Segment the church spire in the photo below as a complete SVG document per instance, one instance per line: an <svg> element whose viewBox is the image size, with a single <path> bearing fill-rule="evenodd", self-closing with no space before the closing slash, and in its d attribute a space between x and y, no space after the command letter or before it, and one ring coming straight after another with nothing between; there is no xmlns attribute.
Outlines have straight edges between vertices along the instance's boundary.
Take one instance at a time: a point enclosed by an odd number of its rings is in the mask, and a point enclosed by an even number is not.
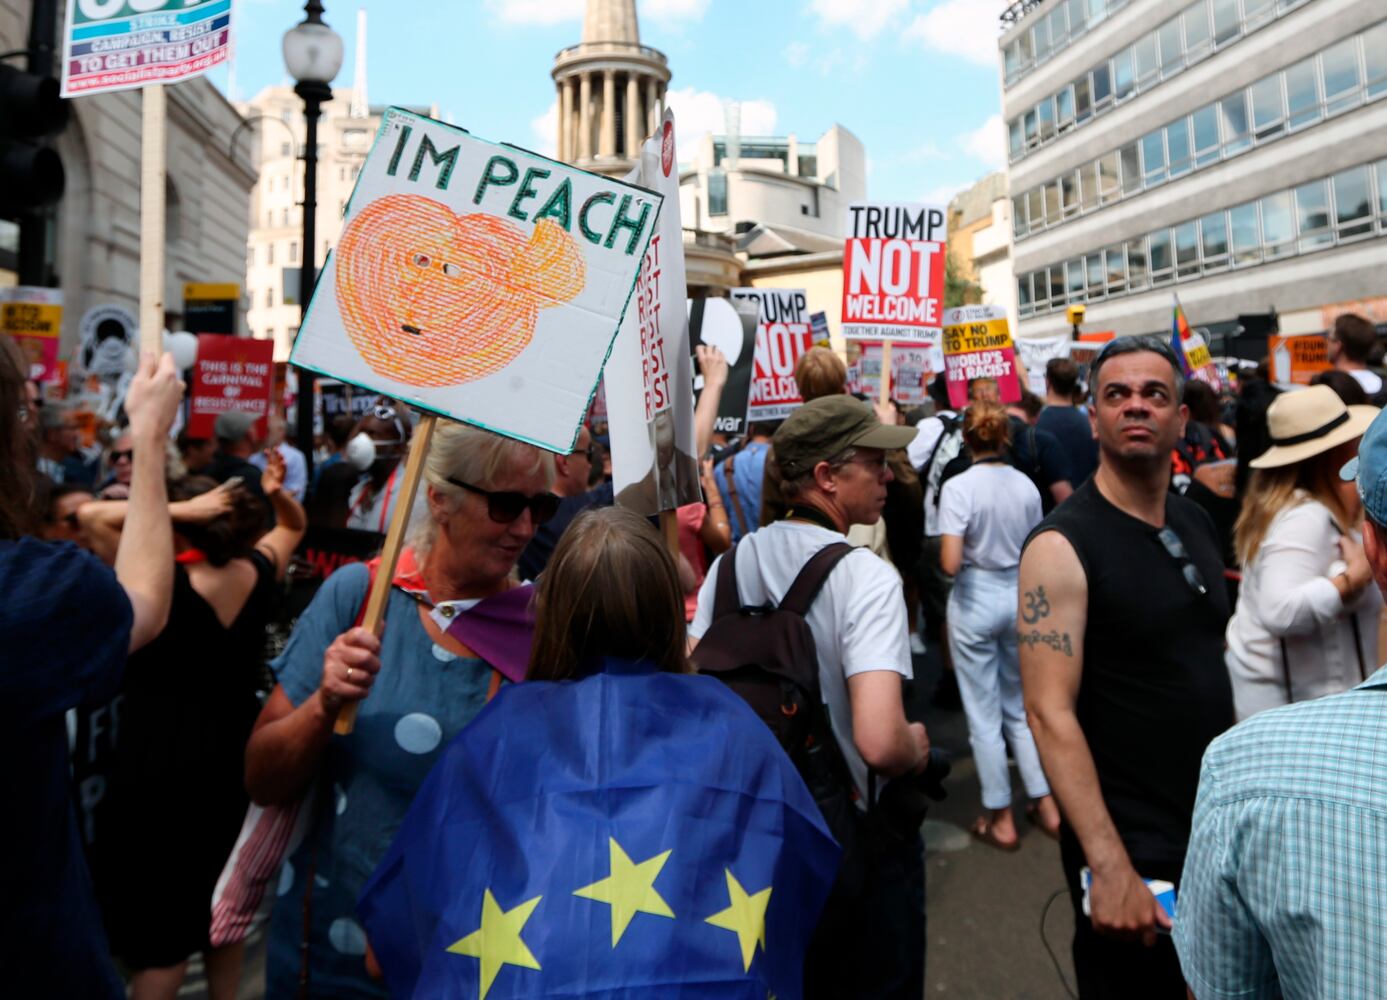
<svg viewBox="0 0 1387 1000"><path fill-rule="evenodd" d="M583 43L610 42L638 44L640 39L635 0L587 0L582 39Z"/></svg>

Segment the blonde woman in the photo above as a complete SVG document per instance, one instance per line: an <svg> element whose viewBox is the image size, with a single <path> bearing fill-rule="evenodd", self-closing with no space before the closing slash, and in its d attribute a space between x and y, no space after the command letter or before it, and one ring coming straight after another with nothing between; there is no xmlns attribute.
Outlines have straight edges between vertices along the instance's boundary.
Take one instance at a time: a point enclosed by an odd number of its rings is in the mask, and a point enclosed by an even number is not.
<svg viewBox="0 0 1387 1000"><path fill-rule="evenodd" d="M1249 464L1254 470L1235 530L1235 548L1244 575L1235 612L1228 626L1226 659L1239 721L1265 709L1338 692L1360 683L1379 663L1377 622L1382 602L1361 547L1361 506L1354 484L1341 481L1338 470L1356 455L1360 438L1379 410L1368 406L1346 406L1328 385L1279 395L1267 412L1272 448Z"/></svg>

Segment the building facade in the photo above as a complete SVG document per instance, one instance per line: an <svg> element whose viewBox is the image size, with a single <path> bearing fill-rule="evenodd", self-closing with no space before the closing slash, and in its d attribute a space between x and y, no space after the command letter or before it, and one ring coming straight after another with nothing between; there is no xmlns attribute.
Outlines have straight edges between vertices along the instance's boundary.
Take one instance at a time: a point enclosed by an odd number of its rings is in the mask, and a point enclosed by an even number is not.
<svg viewBox="0 0 1387 1000"><path fill-rule="evenodd" d="M980 288L980 303L1006 307L1011 327L1015 331L1019 318L1011 259L1012 225L1006 173L999 171L988 175L949 201L948 253L957 274Z"/></svg>
<svg viewBox="0 0 1387 1000"><path fill-rule="evenodd" d="M1278 312L1283 332L1316 332L1335 303L1375 303L1387 290L1387 5L1359 0L1046 0L1016 5L1005 17L1001 47L1016 290L1021 336L1065 333L1067 305L1086 305L1084 328L1122 333L1169 332L1172 293L1177 294L1192 324L1216 332L1236 330L1241 316Z"/></svg>

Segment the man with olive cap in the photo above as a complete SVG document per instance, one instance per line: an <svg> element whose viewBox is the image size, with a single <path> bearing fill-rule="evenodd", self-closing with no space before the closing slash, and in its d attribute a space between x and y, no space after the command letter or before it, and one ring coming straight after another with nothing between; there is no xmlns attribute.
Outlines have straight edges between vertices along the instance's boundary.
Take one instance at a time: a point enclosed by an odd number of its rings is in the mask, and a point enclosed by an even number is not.
<svg viewBox="0 0 1387 1000"><path fill-rule="evenodd" d="M923 725L906 721L901 681L913 677L906 610L897 572L866 550L853 550L834 566L805 617L815 641L822 695L834 734L851 776L859 811L864 813L869 791L895 776L924 770L930 745ZM813 399L796 410L773 435L772 446L788 508L786 517L740 539L734 551L738 594L742 606L779 604L801 569L823 547L844 540L848 527L879 520L892 476L885 457L887 450L907 447L916 429L881 424L868 406L844 394ZM867 850L868 888L853 899L832 895L823 914L806 973L806 997L918 997L922 994L925 940L922 845L917 837L891 844L874 838ZM709 569L689 632L696 642L711 626L720 562Z"/></svg>
<svg viewBox="0 0 1387 1000"><path fill-rule="evenodd" d="M1387 996L1387 911L1382 900L1387 892L1387 668L1379 669L1351 691L1260 712L1213 741L1205 752L1173 935L1189 990L1200 1000L1218 997L1350 998ZM1363 547L1376 585L1387 595L1387 415L1379 414L1361 439L1358 457L1342 468L1341 478L1355 483L1364 508Z"/></svg>

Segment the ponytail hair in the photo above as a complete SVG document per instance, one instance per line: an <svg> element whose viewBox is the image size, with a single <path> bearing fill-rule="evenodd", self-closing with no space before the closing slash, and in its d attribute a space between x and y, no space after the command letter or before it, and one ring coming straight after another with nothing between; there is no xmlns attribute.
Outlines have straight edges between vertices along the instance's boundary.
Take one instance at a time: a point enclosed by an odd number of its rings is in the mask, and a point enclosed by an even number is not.
<svg viewBox="0 0 1387 1000"><path fill-rule="evenodd" d="M963 435L966 443L972 451L989 453L1004 451L1010 443L1010 426L1008 414L1002 406L989 402L973 402L967 409L964 420Z"/></svg>

